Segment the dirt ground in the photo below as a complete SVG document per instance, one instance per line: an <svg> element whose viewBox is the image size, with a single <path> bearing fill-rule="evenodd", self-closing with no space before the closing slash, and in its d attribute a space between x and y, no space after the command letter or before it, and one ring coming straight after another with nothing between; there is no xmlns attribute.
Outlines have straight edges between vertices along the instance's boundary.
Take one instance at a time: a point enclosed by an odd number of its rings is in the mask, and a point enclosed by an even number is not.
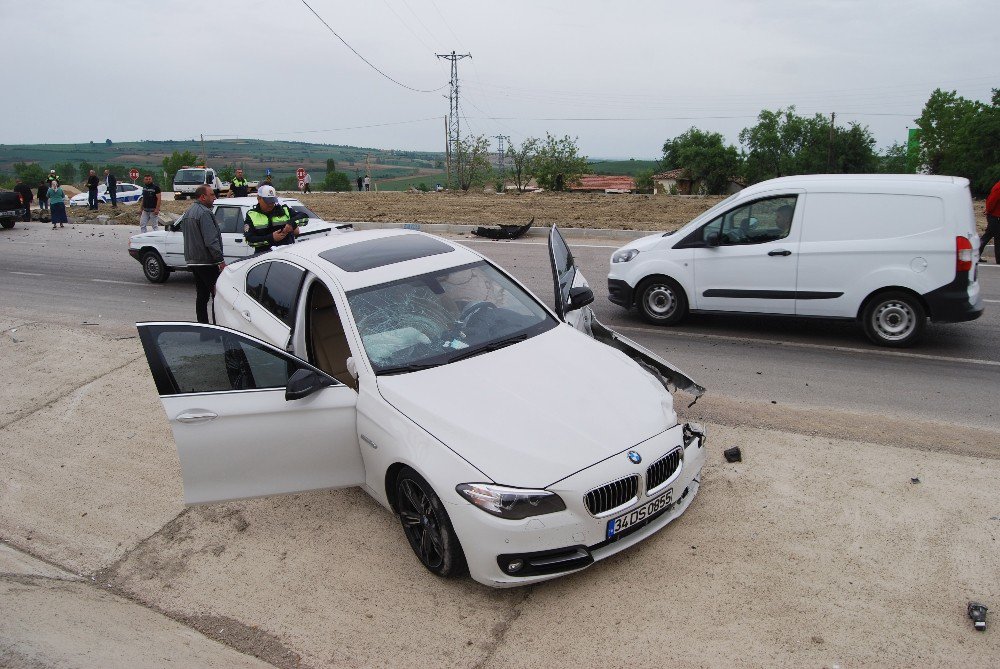
<svg viewBox="0 0 1000 669"><path fill-rule="evenodd" d="M286 194L297 197L326 220L340 222L421 223L447 223L477 225L523 224L534 218L537 226L557 225L562 228L610 229L662 231L676 229L724 198L718 196L618 195L554 193L534 193L516 194L391 192ZM127 225L138 225L138 207L121 205L112 222ZM82 207L70 208L69 215L79 221L88 221L114 212L103 204L98 212L91 212ZM164 200L162 212L181 214L192 204L190 200L178 201ZM986 222L982 202L976 201L974 207L980 232L984 231Z"/></svg>

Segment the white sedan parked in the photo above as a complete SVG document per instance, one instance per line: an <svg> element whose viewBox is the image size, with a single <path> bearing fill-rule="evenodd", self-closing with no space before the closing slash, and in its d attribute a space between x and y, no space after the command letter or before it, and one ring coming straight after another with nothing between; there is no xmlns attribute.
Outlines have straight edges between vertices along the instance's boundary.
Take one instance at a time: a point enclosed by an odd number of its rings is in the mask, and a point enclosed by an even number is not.
<svg viewBox="0 0 1000 669"><path fill-rule="evenodd" d="M704 431L696 424L678 424L670 390L678 388L697 396L705 391L684 373L597 322L587 306L594 298L555 228L550 243L557 306L553 312L504 271L469 248L431 235L403 230L357 232L289 246L226 268L217 282L215 311L219 324L137 323L144 350L177 444L187 504L195 504L358 485L396 514L416 557L429 571L444 577L467 569L479 583L500 587L532 583L579 570L647 538L681 515L695 497L706 452Z"/></svg>
<svg viewBox="0 0 1000 669"><path fill-rule="evenodd" d="M160 230L136 234L131 237L128 250L130 255L141 263L145 277L152 283L165 283L172 271L187 270L184 254L182 226L183 217ZM213 210L221 229L224 255L227 263L233 263L253 255L254 249L246 244L243 234L244 219L250 208L257 204L257 197L216 199ZM295 198L279 198L279 203L287 205L292 211L306 214L309 218L305 224L300 225L301 233L295 241L304 241L311 238L346 232L352 229L352 224L332 224L322 219Z"/></svg>
<svg viewBox="0 0 1000 669"><path fill-rule="evenodd" d="M142 191L141 187L134 184L126 183L117 183L116 190L117 196L115 201L119 204L135 204L141 199ZM88 206L88 192L82 192L70 198L69 202L70 206ZM102 184L98 188L98 202L108 204L111 202L110 196L107 191L107 186Z"/></svg>

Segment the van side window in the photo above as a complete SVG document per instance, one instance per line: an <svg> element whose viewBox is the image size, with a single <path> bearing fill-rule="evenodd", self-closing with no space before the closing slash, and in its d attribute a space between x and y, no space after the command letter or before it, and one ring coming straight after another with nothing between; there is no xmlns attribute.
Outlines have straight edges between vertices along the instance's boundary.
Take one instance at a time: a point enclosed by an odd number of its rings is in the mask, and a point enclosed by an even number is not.
<svg viewBox="0 0 1000 669"><path fill-rule="evenodd" d="M758 244L776 241L789 236L797 196L791 195L759 200L728 211L705 224L685 241L685 245L698 246L726 246Z"/></svg>

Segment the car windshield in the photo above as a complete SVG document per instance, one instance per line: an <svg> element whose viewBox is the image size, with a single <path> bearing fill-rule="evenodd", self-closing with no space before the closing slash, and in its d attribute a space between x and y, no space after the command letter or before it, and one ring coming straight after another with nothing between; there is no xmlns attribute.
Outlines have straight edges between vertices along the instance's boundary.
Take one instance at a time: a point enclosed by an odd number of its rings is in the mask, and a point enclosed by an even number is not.
<svg viewBox="0 0 1000 669"><path fill-rule="evenodd" d="M366 352L376 373L383 375L410 372L453 362L520 342L555 327L556 320L525 291L487 262L481 261L472 264L408 278L350 292L348 298Z"/></svg>
<svg viewBox="0 0 1000 669"><path fill-rule="evenodd" d="M174 181L175 183L184 184L201 184L205 183L206 171L202 169L181 169L176 174Z"/></svg>

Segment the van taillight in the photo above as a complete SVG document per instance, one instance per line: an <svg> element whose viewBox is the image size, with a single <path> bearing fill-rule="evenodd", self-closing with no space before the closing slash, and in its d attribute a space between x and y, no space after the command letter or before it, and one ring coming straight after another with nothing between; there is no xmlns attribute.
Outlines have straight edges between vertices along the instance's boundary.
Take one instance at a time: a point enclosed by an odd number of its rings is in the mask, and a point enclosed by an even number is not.
<svg viewBox="0 0 1000 669"><path fill-rule="evenodd" d="M959 272L967 272L972 270L973 258L973 251L971 241L965 237L960 236L956 238L956 253L957 261L956 270Z"/></svg>

